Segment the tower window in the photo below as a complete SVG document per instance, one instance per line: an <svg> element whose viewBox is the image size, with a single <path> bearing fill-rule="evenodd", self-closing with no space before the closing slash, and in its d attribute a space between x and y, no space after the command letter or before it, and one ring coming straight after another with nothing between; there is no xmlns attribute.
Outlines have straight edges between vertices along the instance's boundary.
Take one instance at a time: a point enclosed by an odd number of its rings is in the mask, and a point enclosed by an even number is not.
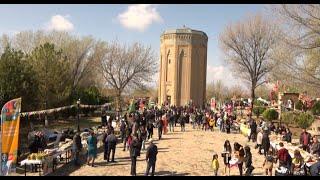
<svg viewBox="0 0 320 180"><path fill-rule="evenodd" d="M170 65L171 61L169 58L169 63Z"/></svg>

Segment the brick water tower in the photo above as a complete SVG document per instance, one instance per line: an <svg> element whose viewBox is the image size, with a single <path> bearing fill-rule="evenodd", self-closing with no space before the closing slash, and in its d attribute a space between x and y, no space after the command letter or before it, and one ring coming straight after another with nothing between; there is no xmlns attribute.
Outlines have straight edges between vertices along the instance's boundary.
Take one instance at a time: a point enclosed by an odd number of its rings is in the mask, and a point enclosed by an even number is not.
<svg viewBox="0 0 320 180"><path fill-rule="evenodd" d="M207 49L208 37L204 32L184 27L183 29L168 30L163 33L160 38L161 45L160 46L160 60L159 87L158 96L160 105L167 103L171 105L182 106L186 105L190 102L198 106L205 104L206 90L206 80L207 58Z"/></svg>

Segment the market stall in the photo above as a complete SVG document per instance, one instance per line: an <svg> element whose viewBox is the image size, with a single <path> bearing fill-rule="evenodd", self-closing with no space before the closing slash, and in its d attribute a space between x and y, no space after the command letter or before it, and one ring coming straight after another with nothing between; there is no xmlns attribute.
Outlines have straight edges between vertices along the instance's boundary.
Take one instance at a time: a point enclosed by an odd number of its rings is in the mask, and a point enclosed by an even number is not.
<svg viewBox="0 0 320 180"><path fill-rule="evenodd" d="M58 149L47 149L43 152L35 153L30 154L27 159L24 160L20 162L20 166L24 166L24 173L26 177L27 170L27 166L31 166L31 168L36 168L39 172L39 176L43 175L44 176L54 171L56 166L57 166L57 163L63 161L61 160L65 160L66 165L69 161L70 163L71 155L71 146L67 145L63 145L65 146L62 146Z"/></svg>
<svg viewBox="0 0 320 180"><path fill-rule="evenodd" d="M297 148L299 150L301 155L303 158L305 162L305 167L306 165L307 170L309 170L310 166L314 164L316 162L316 158L315 156L311 154L306 151L305 151L299 147L298 143L288 143L284 141L281 140L281 136L279 136L272 134L274 135L270 135L270 144L273 151L275 154L280 148L279 143L282 142L284 146L288 151L291 157L294 157L294 152Z"/></svg>

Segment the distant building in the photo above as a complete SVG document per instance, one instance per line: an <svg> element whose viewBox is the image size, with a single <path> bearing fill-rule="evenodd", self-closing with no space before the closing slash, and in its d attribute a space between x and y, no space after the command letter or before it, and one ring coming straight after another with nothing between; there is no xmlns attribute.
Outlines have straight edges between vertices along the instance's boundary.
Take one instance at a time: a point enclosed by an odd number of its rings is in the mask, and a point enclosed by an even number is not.
<svg viewBox="0 0 320 180"><path fill-rule="evenodd" d="M195 105L200 106L204 104L206 95L206 80L207 58L207 49L208 37L204 32L190 29L185 27L181 29L168 30L163 33L160 39L161 43L160 50L160 70L158 98L159 104L165 104L183 106L191 102Z"/></svg>

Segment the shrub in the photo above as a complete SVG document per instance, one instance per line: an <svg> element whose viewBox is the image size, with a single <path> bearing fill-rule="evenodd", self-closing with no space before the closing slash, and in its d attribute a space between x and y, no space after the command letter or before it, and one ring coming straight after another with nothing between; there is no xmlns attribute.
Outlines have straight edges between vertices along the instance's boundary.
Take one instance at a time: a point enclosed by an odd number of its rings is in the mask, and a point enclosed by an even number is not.
<svg viewBox="0 0 320 180"><path fill-rule="evenodd" d="M293 111L289 111L287 112L283 112L281 115L281 122L282 122L288 126L290 124L294 124L295 126L297 121L297 117L299 114L293 112Z"/></svg>
<svg viewBox="0 0 320 180"><path fill-rule="evenodd" d="M306 129L310 127L314 121L314 116L310 113L300 113L296 120L298 122L296 122L299 127L303 129Z"/></svg>
<svg viewBox="0 0 320 180"><path fill-rule="evenodd" d="M296 103L295 108L296 109L301 110L305 109L304 106L303 102L300 100Z"/></svg>
<svg viewBox="0 0 320 180"><path fill-rule="evenodd" d="M264 103L260 101L259 102L256 98L254 101L254 105L257 106L264 106Z"/></svg>
<svg viewBox="0 0 320 180"><path fill-rule="evenodd" d="M263 114L262 114L265 119L269 121L276 120L278 117L278 112L274 109L268 109L264 111Z"/></svg>
<svg viewBox="0 0 320 180"><path fill-rule="evenodd" d="M313 115L320 115L320 101L317 101L313 106L311 110L311 111Z"/></svg>
<svg viewBox="0 0 320 180"><path fill-rule="evenodd" d="M267 109L264 107L255 107L253 108L253 112L258 118L262 113L263 115L263 112Z"/></svg>

